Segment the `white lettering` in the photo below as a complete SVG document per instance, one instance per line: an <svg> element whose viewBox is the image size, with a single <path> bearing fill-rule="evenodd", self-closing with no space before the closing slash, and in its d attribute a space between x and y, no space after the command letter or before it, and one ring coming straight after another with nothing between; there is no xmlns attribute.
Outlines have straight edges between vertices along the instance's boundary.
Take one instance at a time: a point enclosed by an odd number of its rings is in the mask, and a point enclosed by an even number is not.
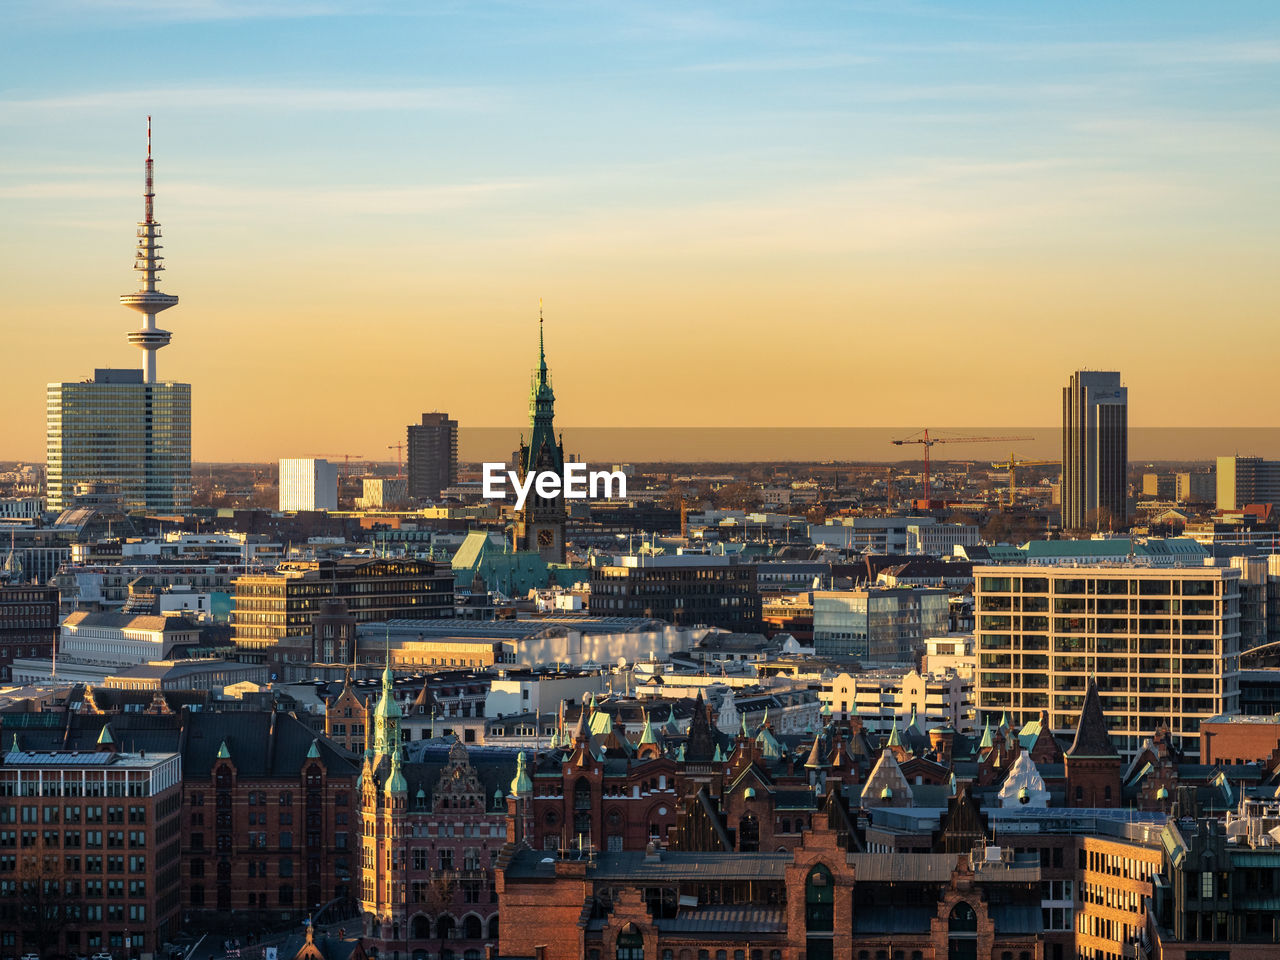
<svg viewBox="0 0 1280 960"><path fill-rule="evenodd" d="M528 494L538 474L530 473L525 476L523 484L520 482L515 471L508 471L517 494L515 509L518 510L522 509L526 501Z"/></svg>
<svg viewBox="0 0 1280 960"><path fill-rule="evenodd" d="M587 475L586 464L578 462L572 462L565 465L564 474L564 494L567 499L587 499Z"/></svg>
<svg viewBox="0 0 1280 960"><path fill-rule="evenodd" d="M483 477L482 496L487 499L501 499L505 497L504 489L506 476L505 464L497 462L483 462Z"/></svg>
<svg viewBox="0 0 1280 960"><path fill-rule="evenodd" d="M537 472L535 488L539 497L546 499L552 499L559 494L561 487L561 479L560 475L550 471Z"/></svg>
<svg viewBox="0 0 1280 960"><path fill-rule="evenodd" d="M585 463L575 462L565 463L562 474L552 471L535 471L528 474L522 480L517 471L505 469L505 464L497 462L483 462L482 467L482 496L486 499L506 499L508 482L515 495L515 510L523 509L531 492L535 492L539 498L552 499L562 495L565 499L622 499L626 497L626 475L620 471L588 471Z"/></svg>
<svg viewBox="0 0 1280 960"><path fill-rule="evenodd" d="M616 481L618 488L617 498L623 500L626 496L626 475L620 471L595 471L590 474L590 496L594 499L602 497L606 499L614 499L613 485ZM598 493L598 483L603 485L603 493Z"/></svg>

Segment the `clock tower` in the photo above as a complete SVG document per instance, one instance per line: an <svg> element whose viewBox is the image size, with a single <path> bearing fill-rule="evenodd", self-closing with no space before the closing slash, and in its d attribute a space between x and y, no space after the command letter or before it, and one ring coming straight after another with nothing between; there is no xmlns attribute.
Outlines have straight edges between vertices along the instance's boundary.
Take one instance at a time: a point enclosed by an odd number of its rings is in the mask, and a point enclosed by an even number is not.
<svg viewBox="0 0 1280 960"><path fill-rule="evenodd" d="M554 434L554 395L545 354L541 306L539 316L539 365L532 377L530 397L531 433L528 445L521 439L518 468L522 482L529 473L546 471L563 475L564 460L563 441ZM565 545L566 507L562 492L551 498L540 497L531 489L516 524L516 542L520 549L538 552L544 561L563 564L566 558Z"/></svg>

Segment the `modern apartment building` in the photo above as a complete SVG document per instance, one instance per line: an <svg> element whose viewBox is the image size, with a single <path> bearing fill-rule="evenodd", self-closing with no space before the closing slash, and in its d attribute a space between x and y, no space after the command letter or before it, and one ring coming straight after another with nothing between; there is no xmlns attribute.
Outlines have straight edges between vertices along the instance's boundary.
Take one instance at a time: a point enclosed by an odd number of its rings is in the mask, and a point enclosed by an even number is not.
<svg viewBox="0 0 1280 960"><path fill-rule="evenodd" d="M442 491L453 485L457 477L458 439L458 423L444 412L422 413L421 424L407 426L408 454L408 495L416 500L434 500L439 498Z"/></svg>
<svg viewBox="0 0 1280 960"><path fill-rule="evenodd" d="M71 505L78 486L93 483L105 489L127 511L175 512L191 506L191 385L173 382L144 382L143 370L97 369L92 380L48 384L46 398L46 448L48 509L62 511Z"/></svg>
<svg viewBox="0 0 1280 960"><path fill-rule="evenodd" d="M1061 497L1063 528L1078 529L1095 526L1123 526L1127 519L1127 388L1122 386L1119 371L1077 371L1063 390L1063 443Z"/></svg>
<svg viewBox="0 0 1280 960"><path fill-rule="evenodd" d="M280 459L279 464L279 508L282 512L299 511L324 511L337 509L338 476L337 465L322 459L300 458L296 459Z"/></svg>
<svg viewBox="0 0 1280 960"><path fill-rule="evenodd" d="M1053 730L1066 733L1075 729L1089 679L1095 677L1110 736L1121 753L1131 758L1160 723L1167 723L1175 745L1191 757L1199 754L1199 723L1216 715L1236 712L1239 706L1240 570L1220 567L1147 568L1110 564L1068 567L975 567L977 683L979 713L997 717L1007 710L1016 726L1034 720L1047 709Z"/></svg>

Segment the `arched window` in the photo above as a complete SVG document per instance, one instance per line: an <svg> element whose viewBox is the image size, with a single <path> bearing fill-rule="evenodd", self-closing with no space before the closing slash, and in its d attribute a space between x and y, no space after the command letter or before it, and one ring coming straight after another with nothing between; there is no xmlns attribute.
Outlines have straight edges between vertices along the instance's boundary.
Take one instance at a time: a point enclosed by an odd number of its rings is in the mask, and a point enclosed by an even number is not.
<svg viewBox="0 0 1280 960"><path fill-rule="evenodd" d="M807 875L805 886L806 902L806 931L811 932L828 932L833 930L834 908L834 891L831 873L823 864L816 864Z"/></svg>
<svg viewBox="0 0 1280 960"><path fill-rule="evenodd" d="M436 925L436 937L441 940L454 938L455 922L452 917L445 915L438 918Z"/></svg>
<svg viewBox="0 0 1280 960"><path fill-rule="evenodd" d="M430 938L430 920L426 916L418 915L413 918L411 923L412 935L413 939L425 939Z"/></svg>
<svg viewBox="0 0 1280 960"><path fill-rule="evenodd" d="M948 960L977 960L977 916L972 906L966 902L962 901L952 909L948 923Z"/></svg>
<svg viewBox="0 0 1280 960"><path fill-rule="evenodd" d="M463 938L469 940L482 938L482 923L479 917L473 914L470 914L463 919L462 929L463 931Z"/></svg>
<svg viewBox="0 0 1280 960"><path fill-rule="evenodd" d="M495 941L499 940L499 918L496 914L489 920L488 931L488 939Z"/></svg>
<svg viewBox="0 0 1280 960"><path fill-rule="evenodd" d="M644 946L643 937L639 929L635 924L628 922L618 934L616 946L616 954L617 960L644 960Z"/></svg>
<svg viewBox="0 0 1280 960"><path fill-rule="evenodd" d="M740 852L758 852L760 848L760 830L759 823L754 814L748 813L740 819L739 826L738 848Z"/></svg>

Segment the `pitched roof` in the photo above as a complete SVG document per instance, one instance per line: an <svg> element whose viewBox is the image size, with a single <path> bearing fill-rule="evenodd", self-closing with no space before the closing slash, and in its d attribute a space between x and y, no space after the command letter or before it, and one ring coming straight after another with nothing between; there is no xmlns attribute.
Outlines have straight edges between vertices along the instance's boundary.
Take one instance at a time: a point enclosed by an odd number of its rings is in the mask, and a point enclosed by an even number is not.
<svg viewBox="0 0 1280 960"><path fill-rule="evenodd" d="M1109 736L1094 677L1089 677L1085 698L1078 721L1074 739L1064 756L1079 758L1117 758L1119 754Z"/></svg>

